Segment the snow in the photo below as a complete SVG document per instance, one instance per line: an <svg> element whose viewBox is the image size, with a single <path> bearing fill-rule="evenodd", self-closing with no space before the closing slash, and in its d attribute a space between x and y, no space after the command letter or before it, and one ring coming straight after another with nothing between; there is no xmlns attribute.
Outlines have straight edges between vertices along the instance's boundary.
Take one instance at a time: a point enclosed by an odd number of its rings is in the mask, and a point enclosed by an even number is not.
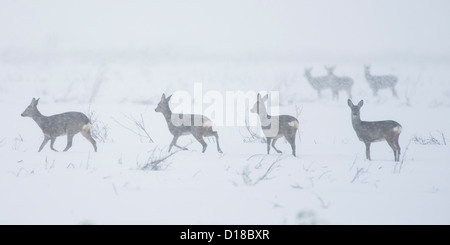
<svg viewBox="0 0 450 245"><path fill-rule="evenodd" d="M219 4L200 1L174 9L172 4L165 1L146 1L123 4L111 1L77 1L77 4L7 2L0 11L0 109L2 115L0 122L0 224L450 224L450 166L447 161L450 157L450 60L447 0L425 5L418 1L400 1L392 6L391 1L364 2L346 0L343 5L332 1L266 1L230 2ZM225 96L227 91L280 91L280 114L298 115L297 157L292 157L289 144L283 139L278 140L276 147L284 152L266 155L266 144L259 142L244 143L249 135L244 126L213 126L218 132L223 155L217 152L213 139L207 139L208 149L201 154L201 145L191 136L181 136L177 144L190 148L168 158L158 171L142 170L148 160L166 156L172 138L162 114L154 111L162 93L171 94L179 90L194 93L194 83L201 83L204 92L213 91ZM365 148L353 130L346 96L342 90L339 100L333 100L330 89L322 92L323 98L319 98L304 76L304 69L311 66L313 76L326 75L325 66L336 66L335 75L354 78L353 102L365 101L361 111L362 121L395 120L402 125L400 163L394 163L394 154L386 142L374 143L371 148L372 161L365 160ZM32 119L20 116L33 97L40 98L39 111L46 116L68 111L93 112L96 119L93 123L105 138L97 141L98 152L79 134L75 136L72 148L67 152L52 152L47 144L41 153L37 151L43 139L42 132ZM398 77L397 91L400 98L394 98L389 90L383 90L374 98L364 75L364 67L369 63L373 75L391 74ZM153 142L128 130L136 130L133 120L141 117ZM59 137L54 145L57 150L65 149L66 137ZM436 144L420 144L416 137ZM423 15L432 14L434 18L418 18Z"/></svg>

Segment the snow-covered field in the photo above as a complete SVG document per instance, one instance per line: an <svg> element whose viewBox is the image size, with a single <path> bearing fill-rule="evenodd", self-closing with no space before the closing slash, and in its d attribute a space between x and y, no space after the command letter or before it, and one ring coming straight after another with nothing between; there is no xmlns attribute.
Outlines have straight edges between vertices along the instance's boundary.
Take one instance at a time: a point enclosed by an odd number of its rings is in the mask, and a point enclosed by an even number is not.
<svg viewBox="0 0 450 245"><path fill-rule="evenodd" d="M349 75L356 81L353 91L354 102L366 100L360 114L363 120L395 120L403 125L400 143L402 150L401 163L395 163L393 154L386 142L372 144L372 162L365 159L364 144L358 140L351 124L350 112L343 92L338 101L333 101L329 90L321 100L303 77L304 67L313 67L313 76L325 75L324 62L315 62L276 59L270 62L256 59L190 61L152 58L148 55L100 59L83 59L70 56L57 56L46 59L32 57L10 58L17 56L4 54L0 64L0 157L0 224L376 224L450 224L450 141L450 65L449 61L372 62L372 74L396 74L399 78L398 89L399 99L393 98L389 90L374 98L363 74L363 62L335 62L337 75ZM195 83L202 83L204 92L212 90L222 93L226 91L280 91L281 114L299 115L300 128L297 140L297 158L290 155L289 144L282 138L277 147L285 153L265 155L266 145L259 142L243 142L249 135L245 127L216 127L224 154L217 153L214 141L209 141L206 153L202 154L200 144L191 136L180 137L179 145L188 145L189 150L178 152L160 164L160 171L142 170L149 158L156 159L167 155L167 148L172 138L162 115L154 111L162 93L170 94L178 90L192 91ZM67 152L52 152L48 145L38 154L38 148L43 139L42 132L32 119L19 116L34 97L40 97L39 109L45 116L70 111L93 112L98 134L104 138L98 141L98 152L80 135L75 136L73 147ZM127 129L137 130L132 119L140 120L140 115L154 144ZM55 145L58 150L65 149L66 137L59 137Z"/></svg>

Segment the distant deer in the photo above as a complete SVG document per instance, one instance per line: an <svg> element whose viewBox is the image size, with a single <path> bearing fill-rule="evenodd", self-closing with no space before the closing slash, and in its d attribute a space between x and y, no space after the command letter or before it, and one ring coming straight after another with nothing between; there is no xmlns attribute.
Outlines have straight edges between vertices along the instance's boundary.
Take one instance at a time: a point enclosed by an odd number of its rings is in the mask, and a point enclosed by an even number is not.
<svg viewBox="0 0 450 245"><path fill-rule="evenodd" d="M329 81L329 85L332 91L333 95L333 99L339 99L339 93L341 90L345 90L348 94L348 98L352 98L351 92L354 82L352 78L344 76L343 77L339 77L334 74L335 67L325 67L328 73Z"/></svg>
<svg viewBox="0 0 450 245"><path fill-rule="evenodd" d="M372 89L374 97L375 96L377 96L380 89L384 89L387 88L392 90L393 96L398 97L395 87L399 79L395 76L391 75L378 76L374 76L370 74L370 66L365 66L365 77L368 82L371 89Z"/></svg>
<svg viewBox="0 0 450 245"><path fill-rule="evenodd" d="M395 161L399 162L400 154L399 136L402 130L402 126L398 123L392 120L386 121L374 121L376 122L361 121L360 116L360 110L363 105L364 101L362 100L355 106L349 98L348 105L351 109L352 123L354 129L360 141L364 142L366 147L366 158L371 161L370 152L370 146L372 142L382 141L386 140L387 142L394 152Z"/></svg>
<svg viewBox="0 0 450 245"><path fill-rule="evenodd" d="M311 73L312 68L307 68L309 69L305 69L305 76L308 81L313 88L317 91L319 99L320 97L321 99L321 90L323 90L329 88L330 88L329 81L329 76L325 76L315 77L312 76Z"/></svg>
<svg viewBox="0 0 450 245"><path fill-rule="evenodd" d="M50 148L54 151L58 151L54 149L54 142L58 136L67 135L67 145L64 152L71 148L74 135L80 132L94 147L95 153L97 150L96 141L92 138L90 130L91 128L91 122L85 114L78 112L68 112L47 117L42 115L37 108L39 99L33 98L30 104L21 115L23 117L31 117L38 125L42 130L44 134L44 139L39 149L39 153L50 139Z"/></svg>
<svg viewBox="0 0 450 245"><path fill-rule="evenodd" d="M169 102L172 96L172 95L166 98L165 94L163 94L160 101L158 105L155 109L155 112L161 112L164 116L166 120L170 133L174 136L168 150L170 152L173 146L174 146L183 150L187 150L187 148L179 146L176 144L179 137L183 135L187 135L192 134L197 141L199 141L203 148L202 153L204 153L207 147L207 145L203 138L203 137L212 136L216 137L217 151L222 154L219 144L219 137L217 131L213 131L212 127L213 125L212 121L208 118L206 116L193 114L176 114L172 112L169 106Z"/></svg>
<svg viewBox="0 0 450 245"><path fill-rule="evenodd" d="M257 101L251 110L252 113L258 113L261 123L262 130L266 137L267 141L267 154L271 153L270 152L270 145L272 141L272 146L278 154L283 152L279 150L275 147L276 140L284 136L291 146L293 155L296 156L295 136L299 125L298 121L295 117L287 115L274 116L268 115L265 104L264 103L268 100L268 95L265 95L262 99L260 94L258 93L257 97Z"/></svg>

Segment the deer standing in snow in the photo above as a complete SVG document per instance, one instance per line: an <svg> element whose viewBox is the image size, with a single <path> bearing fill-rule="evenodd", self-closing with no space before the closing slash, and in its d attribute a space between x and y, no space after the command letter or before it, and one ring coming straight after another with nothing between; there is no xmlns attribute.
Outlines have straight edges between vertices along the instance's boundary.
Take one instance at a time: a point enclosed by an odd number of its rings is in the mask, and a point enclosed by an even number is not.
<svg viewBox="0 0 450 245"><path fill-rule="evenodd" d="M325 67L328 73L329 79L329 85L332 91L333 97L333 99L339 100L339 92L342 90L346 91L348 95L348 98L352 98L351 90L354 83L353 79L349 77L345 76L340 77L335 75L334 73L335 67Z"/></svg>
<svg viewBox="0 0 450 245"><path fill-rule="evenodd" d="M380 89L384 89L387 88L392 90L393 96L398 97L395 87L398 81L398 77L391 75L375 76L371 75L370 70L370 66L365 66L365 77L368 82L371 89L372 89L374 97L375 96L377 96Z"/></svg>
<svg viewBox="0 0 450 245"><path fill-rule="evenodd" d="M321 90L323 90L331 87L330 86L329 82L330 80L329 76L325 76L313 77L311 73L312 68L307 68L309 69L305 69L305 74L304 74L306 78L312 87L317 91L319 99L320 97L321 99Z"/></svg>
<svg viewBox="0 0 450 245"><path fill-rule="evenodd" d="M394 153L395 161L398 162L400 157L400 153L399 136L402 130L402 126L398 123L392 120L386 121L376 121L372 122L366 121L362 121L360 117L360 110L363 105L364 101L362 100L355 106L352 101L348 98L348 105L351 109L352 123L354 129L360 141L364 142L366 147L366 158L371 161L370 152L370 146L372 142L386 141L392 149Z"/></svg>
<svg viewBox="0 0 450 245"><path fill-rule="evenodd" d="M272 141L272 147L279 153L283 153L274 146L278 138L280 138L284 136L291 146L293 155L296 156L295 136L298 128L299 124L298 120L294 117L289 115L285 115L275 116L268 115L266 107L264 103L268 100L268 95L265 95L262 99L260 94L258 93L257 97L257 101L251 110L252 113L257 113L259 116L263 133L265 134L267 141L267 154L271 153L270 152L270 145Z"/></svg>
<svg viewBox="0 0 450 245"><path fill-rule="evenodd" d="M217 131L213 131L212 127L213 125L212 121L208 118L202 115L190 114L177 114L172 112L169 106L169 102L172 96L172 95L166 98L165 94L163 94L159 103L155 109L155 112L161 112L166 120L170 133L174 136L168 150L170 152L173 146L174 146L183 150L187 150L187 148L179 146L176 144L179 137L183 135L187 135L192 134L197 141L201 144L203 148L202 152L203 154L208 146L202 137L213 136L216 138L217 150L219 153L223 153L219 145L219 137Z"/></svg>
<svg viewBox="0 0 450 245"><path fill-rule="evenodd" d="M71 148L74 135L80 132L93 146L96 153L97 150L96 141L92 138L90 130L91 129L91 125L90 121L86 115L80 112L70 112L49 116L43 116L37 108L39 99L33 98L30 104L21 115L23 117L31 117L38 125L42 130L44 134L44 139L39 149L39 153L50 140L50 148L54 151L58 151L54 149L54 142L58 136L67 135L67 145L64 152Z"/></svg>

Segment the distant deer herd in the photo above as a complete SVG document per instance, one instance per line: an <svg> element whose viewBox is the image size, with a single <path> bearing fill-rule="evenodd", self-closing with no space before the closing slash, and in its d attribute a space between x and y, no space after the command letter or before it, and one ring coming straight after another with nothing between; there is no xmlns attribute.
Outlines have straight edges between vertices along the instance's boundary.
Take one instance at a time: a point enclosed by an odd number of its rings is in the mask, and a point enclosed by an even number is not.
<svg viewBox="0 0 450 245"><path fill-rule="evenodd" d="M351 122L357 136L366 146L366 158L371 161L370 150L371 142L386 141L393 150L395 161L399 162L400 154L399 136L403 127L395 121L380 121L370 122L360 120L360 110L363 105L363 99L355 106L351 100L352 96L351 90L354 83L352 78L344 76L340 77L334 74L335 67L325 67L328 75L315 77L311 74L312 68L305 69L305 76L309 83L321 98L321 90L331 89L333 99L338 99L340 91L344 90L349 98L347 102L351 110ZM72 146L73 136L80 132L92 145L97 153L97 145L91 134L91 123L87 116L80 112L70 112L49 116L42 115L37 108L39 99L33 98L30 104L20 116L25 117L31 117L41 129L44 135L44 139L39 149L39 153L50 140L50 148L55 151L54 144L57 137L67 135L67 147L62 151L66 151ZM202 152L204 153L207 147L204 137L214 136L216 140L217 152L222 153L219 143L219 134L212 129L213 123L210 119L202 115L172 113L169 104L171 97L164 94L154 111L162 113L167 123L169 131L174 136L168 150L170 152L173 146L184 150L188 149L177 145L178 137L185 135L192 135L203 147ZM270 151L270 145L278 153L283 153L275 147L276 140L284 136L292 149L292 155L296 156L295 138L299 125L298 119L289 115L268 115L265 104L269 95L262 97L258 93L256 102L250 111L257 114L260 119L262 131L266 137L268 155ZM398 79L393 75L375 76L370 73L370 66L365 66L365 77L374 95L377 96L380 89L391 89L393 96L398 97L395 89Z"/></svg>

